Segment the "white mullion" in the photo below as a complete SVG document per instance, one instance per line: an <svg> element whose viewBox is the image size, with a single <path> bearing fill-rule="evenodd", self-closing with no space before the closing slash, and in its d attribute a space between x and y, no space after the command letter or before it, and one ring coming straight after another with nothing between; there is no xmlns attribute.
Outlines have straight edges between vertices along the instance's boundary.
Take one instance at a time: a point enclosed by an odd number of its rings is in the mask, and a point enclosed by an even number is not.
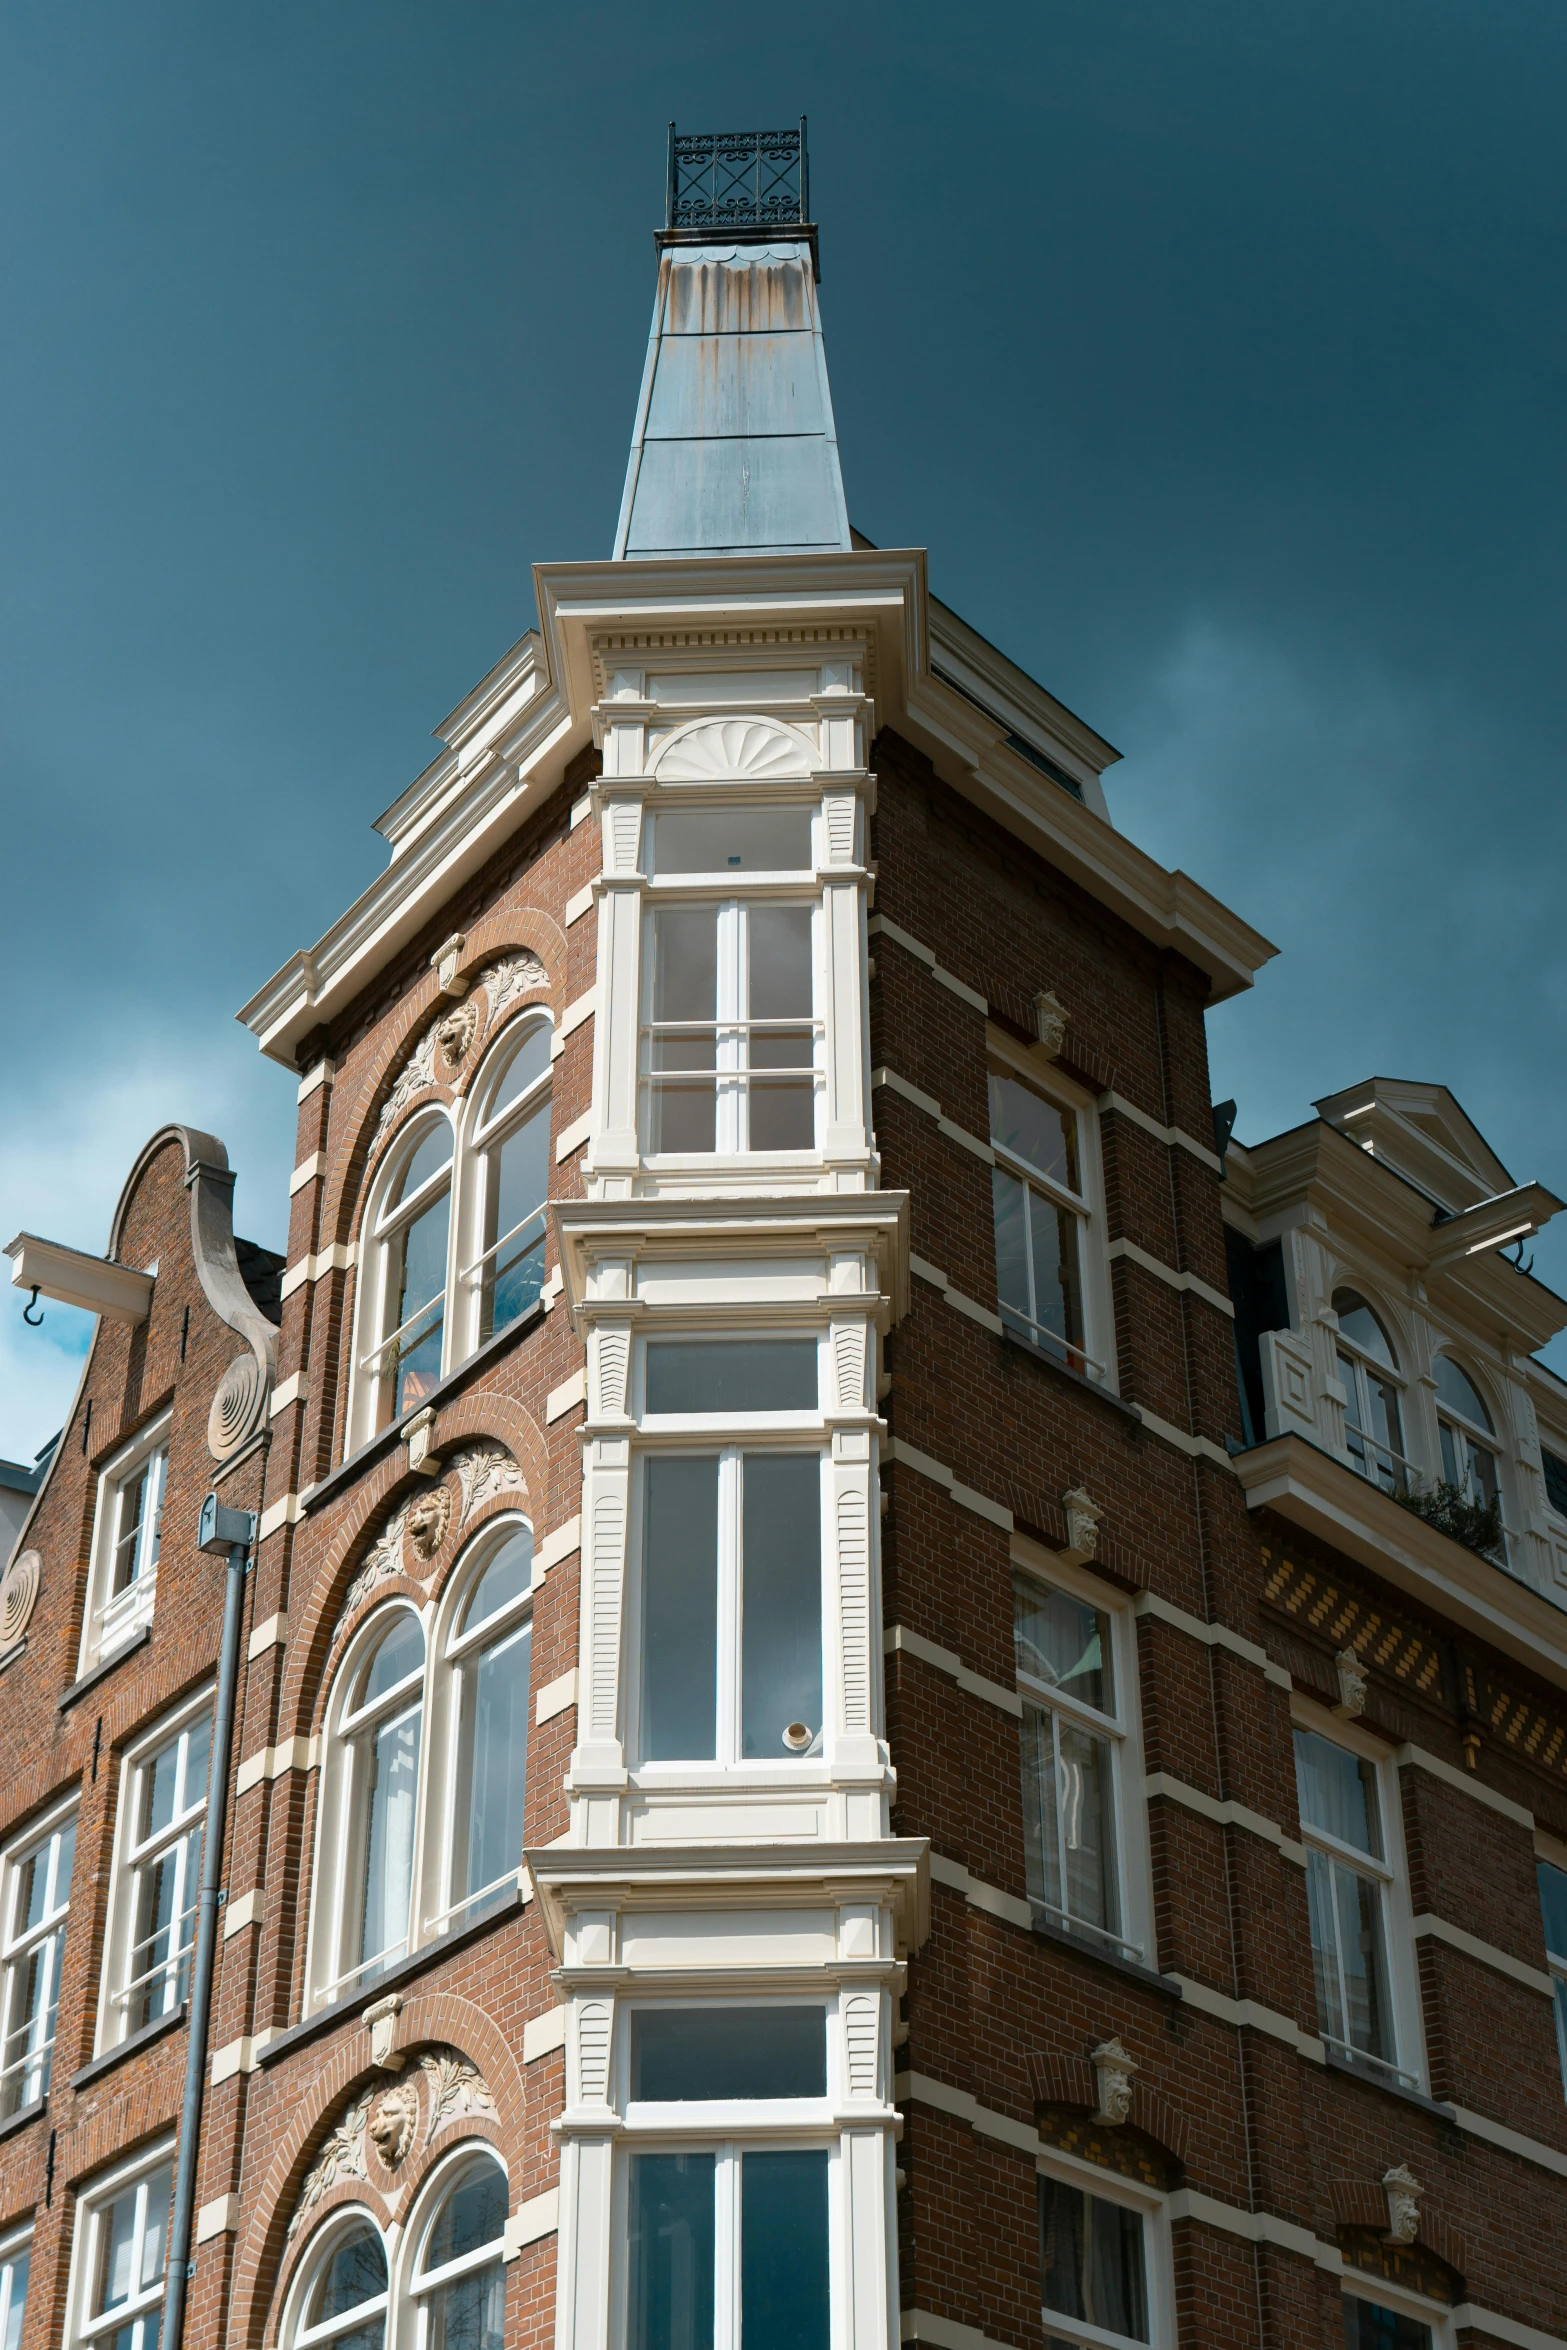
<svg viewBox="0 0 1567 2350"><path fill-rule="evenodd" d="M741 2350L740 2272L740 2225L741 2153L732 2141L716 2146L715 2189L717 2199L714 2246L714 2350Z"/></svg>
<svg viewBox="0 0 1567 2350"><path fill-rule="evenodd" d="M739 1074L749 1057L742 1023L748 1018L748 928L745 909L738 900L722 903L717 916L715 1064L725 1076L715 1079L715 1150L732 1153L745 1149L748 1138L748 1103L743 1105L747 1080Z"/></svg>
<svg viewBox="0 0 1567 2350"><path fill-rule="evenodd" d="M740 1757L740 1712L742 1468L739 1447L728 1446L720 1451L718 1465L719 1488L717 1517L718 1557L716 1563L716 1659L718 1679L716 1745L719 1762L733 1766Z"/></svg>

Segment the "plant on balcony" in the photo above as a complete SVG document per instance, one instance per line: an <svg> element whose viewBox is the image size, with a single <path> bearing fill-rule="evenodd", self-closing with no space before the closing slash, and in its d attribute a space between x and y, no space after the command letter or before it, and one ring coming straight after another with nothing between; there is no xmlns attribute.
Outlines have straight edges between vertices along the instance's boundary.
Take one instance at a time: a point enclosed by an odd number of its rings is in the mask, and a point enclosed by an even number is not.
<svg viewBox="0 0 1567 2350"><path fill-rule="evenodd" d="M1504 1564L1502 1515L1499 1496L1483 1504L1472 1501L1461 1488L1443 1479L1429 1486L1413 1480L1395 1489L1392 1498L1433 1527L1470 1550L1499 1564Z"/></svg>

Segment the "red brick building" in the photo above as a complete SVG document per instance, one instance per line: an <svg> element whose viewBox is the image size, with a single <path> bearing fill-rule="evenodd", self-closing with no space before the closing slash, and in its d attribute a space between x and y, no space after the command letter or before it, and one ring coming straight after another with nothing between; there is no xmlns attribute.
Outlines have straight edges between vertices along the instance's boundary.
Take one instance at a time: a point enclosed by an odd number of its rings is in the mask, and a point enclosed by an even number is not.
<svg viewBox="0 0 1567 2350"><path fill-rule="evenodd" d="M1559 1205L1508 1175L1441 1089L1372 1086L1324 1105L1310 1129L1243 1151L1211 1106L1203 1018L1273 951L1241 919L1114 831L1100 779L1111 748L929 594L921 553L872 549L848 530L821 337L802 138L673 142L670 219L614 557L536 570L539 622L443 726L441 757L381 818L387 870L242 1016L301 1088L273 1386L238 1735L187 2338L249 2345L592 2350L984 2350L1562 2344L1567 2333L1567 1392L1531 1359L1567 1311L1499 1253ZM95 2342L60 2291L25 2339ZM150 2109L115 2145L134 2169L165 2161ZM757 219L720 206L734 173L772 191Z"/></svg>

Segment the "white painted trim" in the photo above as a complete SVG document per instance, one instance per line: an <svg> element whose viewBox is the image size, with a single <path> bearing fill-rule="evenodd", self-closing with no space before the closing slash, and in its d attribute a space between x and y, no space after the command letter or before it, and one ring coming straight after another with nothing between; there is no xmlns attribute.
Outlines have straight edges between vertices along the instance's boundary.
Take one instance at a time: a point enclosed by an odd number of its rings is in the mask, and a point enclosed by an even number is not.
<svg viewBox="0 0 1567 2350"><path fill-rule="evenodd" d="M1315 2265L1337 2275L1344 2273L1340 2251L1315 2236L1314 2232L1266 2211L1250 2212L1190 2188L1180 2188L1169 2194L1165 2207L1172 2223L1188 2221L1209 2226L1253 2243L1267 2243L1313 2261Z"/></svg>
<svg viewBox="0 0 1567 2350"><path fill-rule="evenodd" d="M944 1272L911 1252L908 1265L912 1275L940 1291L946 1303L955 1310L973 1320L995 1336L1004 1336L1005 1326L1000 1317L951 1287Z"/></svg>
<svg viewBox="0 0 1567 2350"><path fill-rule="evenodd" d="M508 2261L518 2256L526 2246L559 2230L559 2190L552 2189L522 2204L507 2220L503 2240L503 2259Z"/></svg>
<svg viewBox="0 0 1567 2350"><path fill-rule="evenodd" d="M945 1465L895 1437L888 1440L887 1450L892 1460L911 1467L931 1481L945 1487L956 1503L1010 1533L1014 1528L1014 1520L1011 1512L974 1489L962 1484Z"/></svg>
<svg viewBox="0 0 1567 2350"><path fill-rule="evenodd" d="M588 1141L593 1127L593 1113L591 1109L581 1117L562 1130L557 1140L555 1151L556 1164L563 1163Z"/></svg>
<svg viewBox="0 0 1567 2350"><path fill-rule="evenodd" d="M544 1410L546 1425L552 1424L586 1399L586 1371L582 1369L548 1393Z"/></svg>
<svg viewBox="0 0 1567 2350"><path fill-rule="evenodd" d="M995 1155L990 1145L945 1117L938 1102L883 1064L871 1072L871 1090L885 1087L905 1098L932 1118L943 1135L959 1144L988 1165L995 1166Z"/></svg>
<svg viewBox="0 0 1567 2350"><path fill-rule="evenodd" d="M1143 1785L1147 1799L1165 1797L1221 1826L1238 1826L1276 1846L1287 1860L1304 1869L1308 1863L1306 1845L1289 1839L1279 1825L1232 1799L1219 1800L1161 1770L1147 1776Z"/></svg>
<svg viewBox="0 0 1567 2350"><path fill-rule="evenodd" d="M356 1243L334 1243L319 1254L307 1255L285 1270L280 1283L280 1298L286 1299L307 1282L313 1283L332 1271L350 1269L356 1261Z"/></svg>
<svg viewBox="0 0 1567 2350"><path fill-rule="evenodd" d="M1098 1106L1102 1112L1113 1110L1169 1147L1183 1148L1216 1174L1223 1174L1222 1163L1212 1149L1177 1127L1163 1125L1112 1088L1098 1097Z"/></svg>
<svg viewBox="0 0 1567 2350"><path fill-rule="evenodd" d="M590 882L566 901L564 916L565 927L569 928L592 909L595 896L595 884Z"/></svg>
<svg viewBox="0 0 1567 2350"><path fill-rule="evenodd" d="M1455 2306L1450 2313L1455 2328L1487 2334L1517 2350L1567 2350L1567 2338L1551 2334L1477 2305L1468 2302Z"/></svg>
<svg viewBox="0 0 1567 2350"><path fill-rule="evenodd" d="M572 1668L541 1689L537 1696L535 1714L536 1724L542 1724L577 1704L577 1671Z"/></svg>
<svg viewBox="0 0 1567 2350"><path fill-rule="evenodd" d="M1131 1607L1134 1617L1149 1615L1208 1645L1221 1647L1259 1668L1271 1683L1287 1690L1293 1686L1290 1674L1271 1660L1263 1649L1225 1625L1205 1622L1152 1592L1144 1589L1133 1598Z"/></svg>
<svg viewBox="0 0 1567 2350"><path fill-rule="evenodd" d="M1185 2000L1192 2008L1234 2029L1250 2028L1260 2030L1294 2048L1298 2054L1312 2062L1326 2066L1326 2051L1322 2042L1290 2018L1255 2001L1235 1999L1189 1976L1173 1972L1168 1978L1180 1986Z"/></svg>
<svg viewBox="0 0 1567 2350"><path fill-rule="evenodd" d="M275 1418L292 1405L306 1401L309 1395L309 1384L308 1373L297 1371L273 1388L269 1404L269 1418Z"/></svg>
<svg viewBox="0 0 1567 2350"><path fill-rule="evenodd" d="M969 1905L1011 1924L1032 1930L1033 1915L1030 1903L972 1876L963 1864L934 1853L930 1856L931 1880L961 1894Z"/></svg>
<svg viewBox="0 0 1567 2350"><path fill-rule="evenodd" d="M324 1176L327 1164L326 1152L320 1150L295 1165L290 1178L288 1194L291 1198L308 1183Z"/></svg>
<svg viewBox="0 0 1567 2350"><path fill-rule="evenodd" d="M1417 1767L1490 1808L1520 1827L1533 1831L1535 1822L1533 1814L1479 1780L1477 1776L1466 1772L1412 1743L1404 1743L1393 1752L1392 1760L1397 1767Z"/></svg>
<svg viewBox="0 0 1567 2350"><path fill-rule="evenodd" d="M958 979L938 962L932 950L880 914L871 914L867 924L867 937L885 936L926 967L933 979L983 1015L988 1015L989 1007L987 999Z"/></svg>
<svg viewBox="0 0 1567 2350"><path fill-rule="evenodd" d="M936 2350L1013 2350L1013 2346L994 2336L931 2312L905 2306L899 2312L899 2341L922 2341L932 2344Z"/></svg>
<svg viewBox="0 0 1567 2350"><path fill-rule="evenodd" d="M1190 1272L1174 1270L1133 1242L1119 1237L1108 1242L1106 1254L1109 1261L1125 1258L1175 1290L1188 1292L1199 1297L1232 1320L1235 1308L1230 1300Z"/></svg>
<svg viewBox="0 0 1567 2350"><path fill-rule="evenodd" d="M259 1521L257 1537L258 1543L265 1541L284 1527L300 1522L304 1514L303 1500L299 1494L290 1492L264 1510Z"/></svg>
<svg viewBox="0 0 1567 2350"><path fill-rule="evenodd" d="M1023 1702L1018 1694L979 1675L964 1666L958 1656L899 1624L884 1626L883 1647L885 1654L904 1651L954 1680L960 1689L1019 1719L1023 1712Z"/></svg>
<svg viewBox="0 0 1567 2350"><path fill-rule="evenodd" d="M1153 1413L1146 1404L1140 1403L1135 1406L1145 1428L1188 1456L1204 1458L1233 1473L1234 1464L1229 1454L1207 1437L1192 1435L1177 1428Z"/></svg>
<svg viewBox="0 0 1567 2350"><path fill-rule="evenodd" d="M1567 2155L1460 2105L1450 2103L1449 2108L1463 2129L1497 2147L1534 2163L1567 2179Z"/></svg>
<svg viewBox="0 0 1567 2350"><path fill-rule="evenodd" d="M319 1757L319 1738L297 1735L275 1747L263 1748L241 1762L236 1773L235 1786L236 1798L262 1782L272 1780L291 1770L308 1771L316 1767Z"/></svg>
<svg viewBox="0 0 1567 2350"><path fill-rule="evenodd" d="M251 2073L258 2068L261 2052L276 2035L274 2027L267 2027L253 2035L243 2034L216 2051L211 2058L210 2081L213 2086L235 2076Z"/></svg>
<svg viewBox="0 0 1567 2350"><path fill-rule="evenodd" d="M909 2098L967 2123L973 2129L1036 2159L1044 2144L1035 2128L980 2104L969 2092L955 2088L921 2073L911 2071L897 2074L893 2090L896 2102Z"/></svg>
<svg viewBox="0 0 1567 2350"><path fill-rule="evenodd" d="M288 1629L287 1612L279 1611L254 1628L250 1636L247 1648L247 1662L253 1662L269 1648L286 1644Z"/></svg>
<svg viewBox="0 0 1567 2350"><path fill-rule="evenodd" d="M1549 1999L1554 1999L1555 1987L1551 1976L1444 1919L1431 1913L1420 1913L1413 1918L1410 1931L1417 1939L1424 1936L1442 1941L1467 1956L1507 1976Z"/></svg>
<svg viewBox="0 0 1567 2350"><path fill-rule="evenodd" d="M556 2004L542 2014L525 2022L523 2036L523 2058L525 2063L531 2063L556 2050L564 2047L566 2042L567 2011L564 2004Z"/></svg>

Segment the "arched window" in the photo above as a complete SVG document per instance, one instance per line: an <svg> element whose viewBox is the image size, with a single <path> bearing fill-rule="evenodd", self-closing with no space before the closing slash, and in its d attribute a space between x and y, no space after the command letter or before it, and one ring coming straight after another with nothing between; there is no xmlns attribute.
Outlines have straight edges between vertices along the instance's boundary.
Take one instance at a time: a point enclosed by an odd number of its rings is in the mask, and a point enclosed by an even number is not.
<svg viewBox="0 0 1567 2350"><path fill-rule="evenodd" d="M444 2184L432 2218L417 2243L417 2253L406 2291L417 2314L417 2332L407 2338L422 2350L502 2350L505 2303L504 2233L508 2200L507 2180L498 2163L486 2153L461 2163Z"/></svg>
<svg viewBox="0 0 1567 2350"><path fill-rule="evenodd" d="M333 1846L322 1850L321 1870L336 1883L338 1914L318 1995L328 1997L401 1958L408 1951L423 1717L426 1644L423 1626L410 1608L398 1605L372 1619L373 1629L349 1657L334 1701L327 1801L335 1813Z"/></svg>
<svg viewBox="0 0 1567 2350"><path fill-rule="evenodd" d="M543 1287L550 1146L551 1026L545 1019L511 1027L474 1086L466 1128L462 1319L463 1355L511 1325L535 1304Z"/></svg>
<svg viewBox="0 0 1567 2350"><path fill-rule="evenodd" d="M454 1131L443 1110L416 1119L395 1150L377 1187L369 1216L361 1289L357 1436L361 1440L417 1405L438 1383L443 1370Z"/></svg>
<svg viewBox="0 0 1567 2350"><path fill-rule="evenodd" d="M444 1650L450 1673L450 1861L445 1914L432 1927L475 1911L477 1905L513 1884L522 1859L531 1658L533 1537L527 1522L512 1519L481 1536L477 1561L458 1585L460 1595Z"/></svg>
<svg viewBox="0 0 1567 2350"><path fill-rule="evenodd" d="M1363 1297L1353 1289L1341 1288L1333 1292L1333 1309L1338 1318L1337 1366L1346 1394L1346 1441L1352 1464L1363 1475L1389 1492L1408 1490L1408 1466L1402 1454L1403 1438L1395 1351L1381 1321Z"/></svg>
<svg viewBox="0 0 1567 2350"><path fill-rule="evenodd" d="M291 2350L326 2350L385 2350L389 2293L388 2265L382 2237L370 2218L357 2212L344 2223L331 2229L312 2265L293 2332Z"/></svg>
<svg viewBox="0 0 1567 2350"><path fill-rule="evenodd" d="M1499 1500L1498 1457L1489 1440L1495 1436L1491 1415L1471 1379L1449 1355L1438 1355L1434 1367L1437 1396L1443 1478L1475 1506L1485 1507Z"/></svg>

